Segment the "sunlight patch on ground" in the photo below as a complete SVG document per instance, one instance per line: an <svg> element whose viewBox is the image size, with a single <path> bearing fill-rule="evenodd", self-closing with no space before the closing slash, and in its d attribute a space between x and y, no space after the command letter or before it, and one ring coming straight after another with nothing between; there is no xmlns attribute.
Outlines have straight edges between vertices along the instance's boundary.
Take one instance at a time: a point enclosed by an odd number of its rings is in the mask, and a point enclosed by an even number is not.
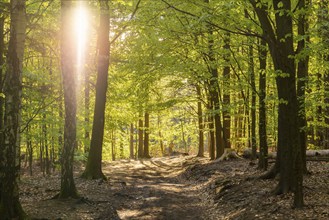
<svg viewBox="0 0 329 220"><path fill-rule="evenodd" d="M129 219L137 216L141 216L145 213L143 211L139 210L138 210L122 209L121 210L117 210L118 216L119 214L120 219Z"/></svg>

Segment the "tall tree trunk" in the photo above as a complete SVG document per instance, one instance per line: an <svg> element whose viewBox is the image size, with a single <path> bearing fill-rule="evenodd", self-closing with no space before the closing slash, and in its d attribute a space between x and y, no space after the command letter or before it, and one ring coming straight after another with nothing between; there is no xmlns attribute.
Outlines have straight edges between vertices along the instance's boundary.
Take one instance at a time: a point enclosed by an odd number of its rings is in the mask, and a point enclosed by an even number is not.
<svg viewBox="0 0 329 220"><path fill-rule="evenodd" d="M145 112L144 119L145 124L144 127L144 144L143 157L146 158L151 158L150 154L149 153L149 113L147 112Z"/></svg>
<svg viewBox="0 0 329 220"><path fill-rule="evenodd" d="M3 84L4 74L3 67L5 62L4 57L4 49L5 45L4 38L4 26L5 18L3 14L1 15L0 16L0 93L3 93ZM0 131L2 131L4 127L4 99L1 95L0 100ZM4 146L3 145L3 140L4 136L0 133L0 146ZM0 160L2 160L3 156L2 148L0 147ZM1 192L2 184L0 180L0 182L0 201L1 199Z"/></svg>
<svg viewBox="0 0 329 220"><path fill-rule="evenodd" d="M104 1L100 1L100 26L98 32L98 68L97 73L96 92L96 96L94 114L90 151L88 157L87 165L82 177L90 179L106 178L102 172L102 150L104 131L105 117L106 95L108 83L109 57L110 53L109 36L109 19L110 21L109 13L109 9L108 0Z"/></svg>
<svg viewBox="0 0 329 220"><path fill-rule="evenodd" d="M201 101L202 97L201 93L201 89L199 85L196 86L196 87L198 99L197 107L198 123L199 135L199 139L198 152L197 157L204 157L204 137L203 118L202 103Z"/></svg>
<svg viewBox="0 0 329 220"><path fill-rule="evenodd" d="M3 68L5 63L4 56L4 49L5 45L4 38L4 25L5 19L4 15L1 15L0 18L0 93L4 92L3 91L3 85L4 75ZM2 130L4 126L4 98L2 95L0 98L0 130ZM0 140L0 143L2 143L1 140ZM1 137L0 137L0 139L3 138Z"/></svg>
<svg viewBox="0 0 329 220"><path fill-rule="evenodd" d="M34 175L33 174L32 161L33 163L33 150L31 137L30 130L30 126L28 123L26 130L26 145L28 154L27 157L28 157L29 171L30 176Z"/></svg>
<svg viewBox="0 0 329 220"><path fill-rule="evenodd" d="M208 120L209 136L209 144L208 142L209 156L212 161L213 160L215 159L215 140L214 123L214 119L212 115L210 115L212 114L208 115Z"/></svg>
<svg viewBox="0 0 329 220"><path fill-rule="evenodd" d="M216 157L217 158L219 158L224 152L223 140L222 135L221 115L220 114L220 104L218 77L218 71L217 67L214 67L214 62L215 64L216 60L214 56L214 50L213 46L214 42L211 38L209 41L209 55L208 53L209 62L208 67L209 65L209 70L211 74L209 93L211 98L211 102L213 103L213 107L212 114L213 114L215 130L214 129L215 135Z"/></svg>
<svg viewBox="0 0 329 220"><path fill-rule="evenodd" d="M47 114L43 113L43 121L42 128L43 140L43 144L45 152L45 156L44 165L45 171L47 175L50 175L50 168L49 151L48 140L46 120L46 115Z"/></svg>
<svg viewBox="0 0 329 220"><path fill-rule="evenodd" d="M78 197L77 192L74 181L73 174L73 164L74 150L76 146L76 84L76 72L74 68L74 62L75 58L74 53L75 50L72 35L73 25L71 21L71 14L73 10L73 6L72 1L68 0L61 0L61 23L62 27L61 52L61 63L63 83L64 97L65 116L64 129L64 145L62 149L61 166L61 187L60 192L58 198L67 198L71 197L74 198Z"/></svg>
<svg viewBox="0 0 329 220"><path fill-rule="evenodd" d="M218 79L219 81L219 77L217 65L217 60L215 52L214 43L214 38L213 27L209 25L207 27L208 37L207 35L208 52L206 55L206 59L209 73L211 74L210 77L209 82L210 86L209 89L209 93L213 107L212 112L214 120L215 131L216 158L219 158L224 152L224 144L222 134L222 129L220 109L220 89ZM209 4L209 0L204 0L205 2Z"/></svg>
<svg viewBox="0 0 329 220"><path fill-rule="evenodd" d="M299 208L303 206L303 192L302 188L303 180L302 155L301 155L299 126L298 121L298 103L296 89L296 73L294 57L293 40L293 26L291 12L291 0L273 0L273 6L276 11L280 10L281 12L275 14L275 31L268 16L267 8L263 4L259 7L255 0L250 0L256 12L267 40L275 69L277 73L276 82L278 93L278 97L280 101L278 109L278 154L276 165L280 173L279 183L277 187L277 193L286 193L290 191L294 191L294 206Z"/></svg>
<svg viewBox="0 0 329 220"><path fill-rule="evenodd" d="M112 161L115 161L116 160L116 156L115 143L116 145L115 141L116 141L114 129L113 129L111 133L112 138L111 141L112 139L111 144L112 157Z"/></svg>
<svg viewBox="0 0 329 220"><path fill-rule="evenodd" d="M267 144L266 115L266 65L267 51L266 46L266 42L262 39L260 43L262 43L261 44L258 49L259 53L259 92L258 90L259 97L259 155L258 168L262 170L267 170L268 164L268 146Z"/></svg>
<svg viewBox="0 0 329 220"><path fill-rule="evenodd" d="M135 124L131 123L130 128L130 149L129 147L130 151L130 159L134 159L134 125Z"/></svg>
<svg viewBox="0 0 329 220"><path fill-rule="evenodd" d="M84 91L85 117L85 132L84 139L85 137L84 144L84 151L85 153L89 153L90 139L90 130L89 132L90 126L90 118L89 120L90 114L90 86L89 81L90 75L88 70L86 71L85 72L85 86Z"/></svg>
<svg viewBox="0 0 329 220"><path fill-rule="evenodd" d="M231 134L231 122L230 109L229 111L230 105L230 88L229 84L230 78L230 35L229 33L225 33L224 44L223 48L225 49L224 60L225 60L225 64L223 70L224 85L223 92L223 121L223 131L224 147L227 148L231 148L231 144L230 140Z"/></svg>
<svg viewBox="0 0 329 220"><path fill-rule="evenodd" d="M328 7L329 1L327 0L322 0L321 2L320 0L319 19L319 34L321 38L323 46L323 50L322 57L324 64L323 84L324 88L324 106L322 109L323 119L325 126L321 129L322 143L320 143L324 148L329 149L329 94L329 69L327 66L329 62L329 53L327 52L329 47L329 41L328 36L329 32L328 27L329 18Z"/></svg>
<svg viewBox="0 0 329 220"><path fill-rule="evenodd" d="M305 103L305 92L306 82L308 75L308 69L309 55L301 57L297 64L297 92L299 108L298 113L299 111L298 117L300 129L300 139L301 151L303 167L304 172L307 172L306 160L307 140L307 134L306 130L307 126L306 114ZM306 18L305 11L299 15L298 22L298 35L305 37L306 33L308 30L308 22ZM296 53L298 54L303 53L306 48L306 44L309 40L309 36L305 39L298 41L297 49ZM300 0L298 5L299 10L304 10L306 6L305 0Z"/></svg>
<svg viewBox="0 0 329 220"><path fill-rule="evenodd" d="M161 118L159 113L158 116L158 126L159 134L158 132L160 145L161 154L163 157L164 149L163 136L161 130Z"/></svg>
<svg viewBox="0 0 329 220"><path fill-rule="evenodd" d="M251 89L251 121L250 125L251 129L251 143L252 155L252 159L256 159L257 148L256 135L256 89L255 78L254 59L253 44L253 40L249 38L249 44L248 53L249 61L248 66L249 64L249 69Z"/></svg>
<svg viewBox="0 0 329 220"><path fill-rule="evenodd" d="M4 86L5 102L4 125L4 129L1 134L3 142L2 141L1 146L0 171L1 192L0 195L0 213L1 219L25 219L26 216L19 201L19 190L17 182L19 178L20 158L20 137L19 132L21 120L21 100L22 78L22 68L26 30L26 21L25 0L11 0L10 5L10 15L11 19L10 28L10 37L8 49L6 74Z"/></svg>
<svg viewBox="0 0 329 220"><path fill-rule="evenodd" d="M140 118L138 121L138 157L139 159L143 157L144 151L144 147L143 136L144 132L142 131L144 131L143 124L143 120Z"/></svg>

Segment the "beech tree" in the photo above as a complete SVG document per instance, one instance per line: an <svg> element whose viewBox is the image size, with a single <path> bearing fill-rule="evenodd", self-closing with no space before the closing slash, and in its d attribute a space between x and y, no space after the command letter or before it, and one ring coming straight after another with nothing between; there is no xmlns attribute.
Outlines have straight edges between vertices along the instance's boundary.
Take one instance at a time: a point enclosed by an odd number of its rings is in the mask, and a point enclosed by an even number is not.
<svg viewBox="0 0 329 220"><path fill-rule="evenodd" d="M294 207L303 207L303 196L302 185L303 181L302 154L300 144L300 127L298 123L298 106L296 84L296 72L294 56L295 54L293 40L294 32L291 11L291 0L273 0L272 2L275 13L275 26L272 25L272 21L270 20L268 11L269 3L259 3L254 0L250 0L260 22L264 35L263 35L268 44L276 73L276 82L279 100L278 113L278 148L276 164L273 169L274 173L280 172L279 183L276 190L277 193L286 193L290 191L294 191Z"/></svg>
<svg viewBox="0 0 329 220"><path fill-rule="evenodd" d="M10 0L10 37L7 56L6 72L3 92L5 96L4 128L1 132L0 165L0 180L1 184L0 203L0 213L1 219L24 219L26 215L22 208L19 199L19 193L18 182L20 166L20 136L21 114L22 75L24 48L26 33L26 0Z"/></svg>
<svg viewBox="0 0 329 220"><path fill-rule="evenodd" d="M101 166L102 158L102 149L104 133L105 116L106 98L108 80L109 60L110 53L109 34L110 23L109 8L109 2L107 0L103 1L99 1L100 7L100 21L98 33L98 60L96 90L96 96L93 122L90 149L88 157L87 165L82 177L92 179L105 178L104 173L103 175Z"/></svg>
<svg viewBox="0 0 329 220"><path fill-rule="evenodd" d="M69 0L61 0L61 63L63 84L64 96L65 117L64 134L64 145L62 149L61 168L61 188L58 198L77 198L78 196L73 176L73 164L74 150L76 146L76 110L77 106L76 99L76 80L75 59L74 53L75 49L74 38L72 37L73 23L71 18L73 9L73 2Z"/></svg>

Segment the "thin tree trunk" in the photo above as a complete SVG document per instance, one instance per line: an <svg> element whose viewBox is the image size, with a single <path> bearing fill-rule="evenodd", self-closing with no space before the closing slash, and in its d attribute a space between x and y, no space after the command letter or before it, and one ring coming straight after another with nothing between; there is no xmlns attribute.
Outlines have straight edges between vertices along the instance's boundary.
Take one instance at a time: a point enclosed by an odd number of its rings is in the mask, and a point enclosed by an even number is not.
<svg viewBox="0 0 329 220"><path fill-rule="evenodd" d="M4 40L4 25L5 19L4 15L0 15L0 92L3 93L3 84L4 74L3 67L5 62L4 57L4 49L5 45ZM4 99L1 95L0 100L0 146L4 146L3 145L4 137L2 133L1 132L4 128ZM2 147L0 147L0 158L3 158L3 151ZM0 180L0 201L1 199L2 183ZM2 166L1 163L0 161L0 166ZM1 175L1 170L0 173ZM0 179L1 181L1 176Z"/></svg>
<svg viewBox="0 0 329 220"><path fill-rule="evenodd" d="M90 130L89 132L90 126L90 118L89 120L90 114L90 92L89 77L90 79L89 71L85 71L85 86L84 93L85 115L85 132L84 139L85 137L84 146L84 151L85 153L89 153L90 139Z"/></svg>
<svg viewBox="0 0 329 220"><path fill-rule="evenodd" d="M160 114L158 114L158 126L159 134L158 132L160 145L161 155L163 155L164 151L163 136L162 137L161 126L161 121Z"/></svg>
<svg viewBox="0 0 329 220"><path fill-rule="evenodd" d="M143 134L144 134L143 121L142 119L139 119L138 124L138 157L139 159L143 157L144 151L143 147L144 149Z"/></svg>
<svg viewBox="0 0 329 220"><path fill-rule="evenodd" d="M209 115L208 118L209 135L210 136L209 139L209 155L211 160L214 160L215 158L215 139L214 124L214 120L212 115Z"/></svg>
<svg viewBox="0 0 329 220"><path fill-rule="evenodd" d="M230 85L229 87L230 76L230 35L229 33L225 33L224 44L223 48L225 49L225 56L224 54L225 65L223 69L224 86L223 91L223 114L223 131L224 147L227 148L231 148L231 144L230 140L231 134L231 122L230 109L229 111L230 105Z"/></svg>
<svg viewBox="0 0 329 220"><path fill-rule="evenodd" d="M134 125L135 124L131 123L130 128L130 159L134 159Z"/></svg>
<svg viewBox="0 0 329 220"><path fill-rule="evenodd" d="M88 157L87 165L82 177L90 179L106 178L102 172L102 149L104 133L105 116L106 96L108 83L109 57L110 53L109 36L109 19L110 21L109 13L109 9L108 0L105 1L100 1L100 7L101 12L100 17L100 25L98 39L98 68L97 73L96 92L96 96L94 114L90 151Z"/></svg>
<svg viewBox="0 0 329 220"><path fill-rule="evenodd" d="M73 9L73 5L72 1L68 0L61 0L61 23L62 27L61 52L61 62L63 82L64 98L65 113L64 134L64 145L62 149L61 166L61 188L59 193L58 198L77 198L78 196L73 177L73 162L74 150L76 146L76 72L74 68L74 42L72 38L71 31L73 28L71 22L71 14Z"/></svg>
<svg viewBox="0 0 329 220"><path fill-rule="evenodd" d="M255 77L254 62L253 55L254 57L253 48L253 40L251 39L249 39L249 49L248 47L249 53L248 52L249 62L249 72L250 76L251 92L251 121L250 125L251 129L251 143L252 155L252 159L256 159L257 148L256 137L256 90Z"/></svg>
<svg viewBox="0 0 329 220"><path fill-rule="evenodd" d="M204 157L204 134L203 115L201 99L202 97L201 93L201 89L199 85L196 86L196 87L198 99L198 104L197 102L198 110L197 109L198 117L198 121L199 135L199 139L198 152L197 157Z"/></svg>
<svg viewBox="0 0 329 220"><path fill-rule="evenodd" d="M299 111L298 117L300 129L300 139L301 151L303 167L305 174L307 171L306 161L307 139L307 134L306 130L307 126L306 114L305 103L305 91L306 83L308 75L308 70L309 54L299 60L297 64L297 92L299 108L298 113ZM305 37L306 33L308 30L308 22L305 14L300 14L300 17L298 19L298 35ZM296 54L303 53L306 48L306 44L309 40L309 37L306 38L299 41L298 42ZM306 6L305 0L300 0L299 5L299 10L304 10Z"/></svg>
<svg viewBox="0 0 329 220"><path fill-rule="evenodd" d="M324 91L324 106L322 109L323 120L325 125L321 130L322 141L321 142L319 146L322 145L325 149L329 149L329 96L326 94L329 94L329 71L328 67L324 65L323 83ZM327 27L329 20L328 6L329 2L328 0L322 0L320 3L319 20L319 34L321 38L324 49L322 54L324 63L328 63L329 61L329 54L327 51L329 47L329 41L328 36L329 32Z"/></svg>
<svg viewBox="0 0 329 220"><path fill-rule="evenodd" d="M266 42L263 40L261 40L261 44L258 49L259 53L259 93L258 91L259 97L259 151L259 155L258 168L262 170L267 170L268 164L268 146L267 144L266 117L266 65L267 50L266 49Z"/></svg>
<svg viewBox="0 0 329 220"><path fill-rule="evenodd" d="M116 153L115 146L116 142L114 141L116 141L114 129L112 131L112 137L111 141L112 139L111 143L112 157L112 161L115 161L116 159Z"/></svg>
<svg viewBox="0 0 329 220"><path fill-rule="evenodd" d="M145 124L144 129L144 144L143 157L146 158L151 158L150 154L149 153L149 113L147 112L145 112L144 119Z"/></svg>

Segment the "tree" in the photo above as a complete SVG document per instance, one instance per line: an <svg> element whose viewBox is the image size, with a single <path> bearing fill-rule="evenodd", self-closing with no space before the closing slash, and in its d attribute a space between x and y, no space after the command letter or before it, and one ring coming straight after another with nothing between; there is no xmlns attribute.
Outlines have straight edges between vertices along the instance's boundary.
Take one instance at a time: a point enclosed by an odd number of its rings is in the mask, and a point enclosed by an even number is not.
<svg viewBox="0 0 329 220"><path fill-rule="evenodd" d="M143 120L140 118L139 117L138 124L138 158L142 158L144 154L144 147L143 149L144 144L143 139Z"/></svg>
<svg viewBox="0 0 329 220"><path fill-rule="evenodd" d="M71 20L73 5L72 1L68 0L61 0L61 31L62 29L61 38L61 62L64 96L65 115L64 136L64 145L62 149L61 166L61 189L58 198L77 198L78 196L73 177L73 164L74 150L76 146L76 73L74 66L75 56L74 57L75 48L74 40L72 36L73 24Z"/></svg>
<svg viewBox="0 0 329 220"><path fill-rule="evenodd" d="M263 170L267 170L268 164L268 147L267 143L266 120L266 68L267 54L266 43L262 38L259 47L258 45L259 61L259 92L258 90L259 98L259 153L258 168Z"/></svg>
<svg viewBox="0 0 329 220"><path fill-rule="evenodd" d="M19 131L21 122L21 104L22 82L22 74L26 26L26 4L25 0L12 0L10 3L10 16L11 20L10 25L10 37L7 56L7 62L6 75L4 85L5 102L4 125L4 129L0 135L2 136L1 151L0 156L2 156L0 163L0 176L1 188L0 213L1 219L24 219L26 215L23 210L19 200L19 194L18 183L20 163L20 135Z"/></svg>
<svg viewBox="0 0 329 220"><path fill-rule="evenodd" d="M275 27L273 27L268 15L268 5L265 3L258 4L255 0L250 0L259 20L264 33L264 37L268 43L269 49L277 76L276 81L279 101L278 112L278 157L274 169L276 172L280 172L280 176L279 183L275 193L286 193L290 191L294 191L294 207L303 207L303 194L302 187L303 179L302 160L300 144L300 137L298 121L298 105L296 87L296 72L294 56L293 34L293 25L291 11L291 0L274 0L272 1L275 12Z"/></svg>
<svg viewBox="0 0 329 220"><path fill-rule="evenodd" d="M145 112L144 117L144 142L143 157L146 158L151 158L150 154L149 153L149 134L150 130L149 125L149 113L147 112Z"/></svg>
<svg viewBox="0 0 329 220"><path fill-rule="evenodd" d="M86 168L82 176L83 177L88 179L92 179L105 178L101 168L102 162L102 149L104 133L105 115L106 98L108 78L109 62L110 51L109 36L110 19L109 14L109 9L108 0L104 1L99 1L100 5L100 19L98 41L98 64L97 73L96 92L96 96L94 112L91 141L90 148Z"/></svg>
<svg viewBox="0 0 329 220"><path fill-rule="evenodd" d="M308 0L300 0L298 6L298 21L297 26L298 30L298 35L302 37L302 39L298 41L296 52L297 60L297 84L298 106L298 121L300 128L300 144L301 150L302 164L304 172L307 172L306 161L307 139L307 135L306 131L307 127L306 113L305 102L305 90L307 81L309 64L309 54L306 52L308 45L310 39L309 36L305 37L308 31L308 27L307 10L308 4Z"/></svg>
<svg viewBox="0 0 329 220"><path fill-rule="evenodd" d="M204 129L203 121L203 117L202 104L201 89L199 85L196 85L196 88L198 97L197 110L198 119L199 137L199 143L198 152L197 156L200 157L204 157L204 133L203 129Z"/></svg>

